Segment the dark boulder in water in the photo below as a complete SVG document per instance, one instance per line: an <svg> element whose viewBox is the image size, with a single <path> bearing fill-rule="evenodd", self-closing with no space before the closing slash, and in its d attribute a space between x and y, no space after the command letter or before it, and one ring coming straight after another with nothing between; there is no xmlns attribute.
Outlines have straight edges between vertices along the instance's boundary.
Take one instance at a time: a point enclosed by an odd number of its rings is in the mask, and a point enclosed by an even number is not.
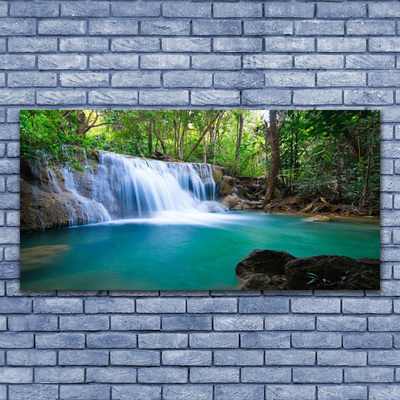
<svg viewBox="0 0 400 400"><path fill-rule="evenodd" d="M280 290L284 289L295 290L307 290L311 289L326 290L380 290L380 259L355 259L345 256L321 255L303 258L297 258L283 251L265 250L254 250L236 265L236 275L242 284L240 289L249 290Z"/></svg>

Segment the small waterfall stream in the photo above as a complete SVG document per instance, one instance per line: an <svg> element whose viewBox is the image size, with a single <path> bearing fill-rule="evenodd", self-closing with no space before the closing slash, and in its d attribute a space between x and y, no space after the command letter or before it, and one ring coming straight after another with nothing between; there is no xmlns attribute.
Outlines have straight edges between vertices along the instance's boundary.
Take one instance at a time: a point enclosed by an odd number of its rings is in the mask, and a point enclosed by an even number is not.
<svg viewBox="0 0 400 400"><path fill-rule="evenodd" d="M54 193L62 197L62 206L67 210L69 226L123 219L142 218L153 218L165 212L194 213L216 211L222 211L226 209L215 201L216 187L211 166L207 164L196 164L150 160L104 152L99 152L99 164L92 168L85 155L84 162L85 172L70 171L66 168L59 168L58 175L54 170L47 168L51 188Z"/></svg>

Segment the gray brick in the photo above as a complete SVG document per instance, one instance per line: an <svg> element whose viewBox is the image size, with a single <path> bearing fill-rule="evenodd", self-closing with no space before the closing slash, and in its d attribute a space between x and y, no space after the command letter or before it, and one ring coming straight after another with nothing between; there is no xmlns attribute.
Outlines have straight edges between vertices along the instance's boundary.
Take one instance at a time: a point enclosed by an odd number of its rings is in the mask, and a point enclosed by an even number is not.
<svg viewBox="0 0 400 400"><path fill-rule="evenodd" d="M369 86L374 87L398 87L400 83L400 71L377 71L375 72L370 72L368 76L368 80Z"/></svg>
<svg viewBox="0 0 400 400"><path fill-rule="evenodd" d="M156 368L151 367L149 368L141 369L140 367L138 370L138 382L143 383L187 383L188 379L188 372L187 368L164 367L160 367Z"/></svg>
<svg viewBox="0 0 400 400"><path fill-rule="evenodd" d="M5 314L27 314L31 312L31 310L32 304L30 299L26 298L1 298L0 301L0 313ZM8 231L3 231L6 232Z"/></svg>
<svg viewBox="0 0 400 400"><path fill-rule="evenodd" d="M243 2L239 3L235 3L229 4L229 8L223 3L215 3L213 10L213 16L216 18L226 18L226 17L230 18L251 17L262 17L262 4L256 3L246 3Z"/></svg>
<svg viewBox="0 0 400 400"><path fill-rule="evenodd" d="M186 331L197 330L195 331L212 330L212 317L210 316L184 315L182 316L162 316L162 329L166 331Z"/></svg>
<svg viewBox="0 0 400 400"><path fill-rule="evenodd" d="M379 385L375 386L371 385L369 395L369 399L372 400L381 400L392 399L396 398L400 396L400 386L395 386L391 385L389 386Z"/></svg>
<svg viewBox="0 0 400 400"><path fill-rule="evenodd" d="M34 68L35 64L35 55L2 55L0 61L0 68L4 70L22 69L29 70Z"/></svg>
<svg viewBox="0 0 400 400"><path fill-rule="evenodd" d="M214 52L235 52L233 53L242 52L246 53L251 52L262 52L262 39L258 38L214 38L213 41L213 48Z"/></svg>
<svg viewBox="0 0 400 400"><path fill-rule="evenodd" d="M315 50L315 42L313 38L307 38L275 37L266 37L264 41L266 51L271 52L285 52L283 53L294 52L296 53L301 52L311 52Z"/></svg>
<svg viewBox="0 0 400 400"><path fill-rule="evenodd" d="M384 333L371 333L367 333L351 334L347 334L343 335L343 347L346 348L366 349L383 348L392 348L392 338L390 334Z"/></svg>
<svg viewBox="0 0 400 400"><path fill-rule="evenodd" d="M66 19L58 19L56 20L40 20L38 23L38 33L41 35L82 35L86 33L86 26L85 21L72 20Z"/></svg>
<svg viewBox="0 0 400 400"><path fill-rule="evenodd" d="M292 312L297 313L340 313L340 299L327 298L323 299L322 298L318 299L294 298L291 304Z"/></svg>
<svg viewBox="0 0 400 400"><path fill-rule="evenodd" d="M108 368L87 368L86 373L86 382L91 383L136 383L136 370L131 368L126 368L110 367Z"/></svg>
<svg viewBox="0 0 400 400"><path fill-rule="evenodd" d="M293 34L293 23L290 21L267 20L263 21L244 21L244 34L247 35L273 35L271 36L278 35L289 35Z"/></svg>
<svg viewBox="0 0 400 400"><path fill-rule="evenodd" d="M77 69L82 70L86 68L87 64L87 60L85 55L76 55L78 54L67 55L58 54L56 55L38 55L38 66L39 70L60 70Z"/></svg>
<svg viewBox="0 0 400 400"><path fill-rule="evenodd" d="M314 351L302 350L266 350L265 355L265 365L274 365L278 366L285 365L291 366L292 365L314 365L316 361L316 354Z"/></svg>
<svg viewBox="0 0 400 400"><path fill-rule="evenodd" d="M217 365L231 366L244 365L264 365L264 355L263 351L259 350L218 350L214 352L214 364Z"/></svg>
<svg viewBox="0 0 400 400"><path fill-rule="evenodd" d="M95 313L97 314L102 313L133 313L135 310L135 300L131 299L105 298L94 298L90 299L85 299L85 313Z"/></svg>
<svg viewBox="0 0 400 400"><path fill-rule="evenodd" d="M108 352L103 350L60 350L59 353L59 365L86 365L103 366L108 365Z"/></svg>
<svg viewBox="0 0 400 400"><path fill-rule="evenodd" d="M259 400L264 399L264 386L260 385L250 385L243 384L239 385L215 385L215 400L251 400Z"/></svg>
<svg viewBox="0 0 400 400"><path fill-rule="evenodd" d="M180 88L183 87L189 88L194 87L212 87L212 73L208 72L204 72L196 71L188 70L190 71L182 71L176 72L172 71L163 73L163 79L164 87ZM158 86L159 84L159 77L158 79Z"/></svg>
<svg viewBox="0 0 400 400"><path fill-rule="evenodd" d="M246 69L288 69L292 68L292 57L288 55L243 55L243 68Z"/></svg>
<svg viewBox="0 0 400 400"><path fill-rule="evenodd" d="M367 353L365 352L354 351L334 350L328 350L326 351L318 351L317 356L317 364L325 366L367 366Z"/></svg>
<svg viewBox="0 0 400 400"><path fill-rule="evenodd" d="M189 105L189 92L185 90L175 90L174 92L170 91L171 92L166 91L162 92L158 91L139 91L139 103L142 105L165 105L169 106L182 105ZM181 305L177 303L176 309L173 305L175 303L171 303L171 305L166 305L165 309L162 306L162 298L159 304L164 310L159 312L163 313L168 312L175 313L183 312L182 311ZM143 303L141 307L142 312L157 312L155 311L146 311L147 307ZM175 300L175 299L166 299L164 300ZM153 307L156 309L159 307L155 306ZM150 309L154 306L150 305ZM176 299L177 301L182 299ZM167 311L170 309L172 311Z"/></svg>
<svg viewBox="0 0 400 400"><path fill-rule="evenodd" d="M395 35L395 22L393 21L369 20L363 19L361 20L353 20L347 21L346 26L346 31L348 35L356 35L360 36L365 35ZM381 9L382 4L380 1L379 5ZM371 14L371 8L369 8L370 12Z"/></svg>
<svg viewBox="0 0 400 400"><path fill-rule="evenodd" d="M238 89L247 88L260 88L264 86L264 75L260 72L229 72L225 73L216 73L214 76L214 84L216 88L234 88Z"/></svg>
<svg viewBox="0 0 400 400"><path fill-rule="evenodd" d="M88 385L60 385L60 399L87 399L106 400L110 398L110 386L106 385L96 384L92 384Z"/></svg>
<svg viewBox="0 0 400 400"><path fill-rule="evenodd" d="M308 333L292 333L292 346L295 348L341 348L341 334L337 333L306 332Z"/></svg>
<svg viewBox="0 0 400 400"><path fill-rule="evenodd" d="M307 20L304 21L295 21L295 34L302 36L313 36L317 35L332 36L340 36L344 35L344 21L339 21Z"/></svg>
<svg viewBox="0 0 400 400"><path fill-rule="evenodd" d="M0 228L0 237L3 244L8 243L14 244L19 241L19 234L18 229L14 228ZM19 209L14 195L10 194L3 194L0 198L0 207L10 209ZM18 172L19 166L13 162L18 160L4 160L0 160L0 173L6 173L10 171Z"/></svg>
<svg viewBox="0 0 400 400"><path fill-rule="evenodd" d="M344 371L344 378L345 382L357 383L362 382L366 382L370 383L375 382L385 383L394 381L394 374L392 368L368 367L362 368L346 368Z"/></svg>
<svg viewBox="0 0 400 400"><path fill-rule="evenodd" d="M192 56L192 66L194 69L211 70L239 70L241 67L241 60L240 56L230 55L216 55L196 55Z"/></svg>
<svg viewBox="0 0 400 400"><path fill-rule="evenodd" d="M217 333L212 332L208 333L194 333L189 335L189 346L192 348L237 348L239 345L239 334L235 333Z"/></svg>
<svg viewBox="0 0 400 400"><path fill-rule="evenodd" d="M232 36L241 35L242 30L242 26L241 21L231 20L195 20L192 22L193 26L193 35L197 35L200 36L204 35L209 36L218 36L223 35Z"/></svg>
<svg viewBox="0 0 400 400"><path fill-rule="evenodd" d="M293 382L296 383L342 383L342 369L338 368L304 368L298 367L293 369Z"/></svg>
<svg viewBox="0 0 400 400"><path fill-rule="evenodd" d="M51 350L12 350L7 352L7 364L11 366L52 366L56 365L56 361L57 355L55 351Z"/></svg>
<svg viewBox="0 0 400 400"><path fill-rule="evenodd" d="M133 330L137 331L146 330L159 330L161 325L160 318L159 316L148 316L135 315L131 316L111 316L111 329L116 330Z"/></svg>
<svg viewBox="0 0 400 400"><path fill-rule="evenodd" d="M400 5L396 2L391 1L391 2L384 3L380 2L376 2L369 4L369 17L372 18L388 18L392 19L395 17L400 17Z"/></svg>
<svg viewBox="0 0 400 400"><path fill-rule="evenodd" d="M400 38L387 37L383 38L375 37L377 38L370 38L369 41L369 50L372 52L397 52L400 46Z"/></svg>
<svg viewBox="0 0 400 400"><path fill-rule="evenodd" d="M141 385L135 384L137 385L122 386L124 385L112 386L112 398L120 400L140 400L144 399L155 400L161 400L161 387L152 385L150 386L145 385Z"/></svg>
<svg viewBox="0 0 400 400"><path fill-rule="evenodd" d="M80 104L86 104L86 95L85 91L65 90L60 91L42 91L37 93L37 104L44 105L59 105Z"/></svg>
<svg viewBox="0 0 400 400"><path fill-rule="evenodd" d="M343 313L366 314L387 314L391 313L392 309L391 301L384 299L366 299L343 299L342 303Z"/></svg>
<svg viewBox="0 0 400 400"><path fill-rule="evenodd" d="M13 348L32 348L34 343L34 338L32 333L20 333L0 332L0 341L2 349Z"/></svg>
<svg viewBox="0 0 400 400"><path fill-rule="evenodd" d="M11 87L55 87L57 84L56 74L52 73L30 72L13 72L8 74L8 86Z"/></svg>
<svg viewBox="0 0 400 400"><path fill-rule="evenodd" d="M85 335L81 333L53 333L51 334L36 334L35 340L36 348L46 349L47 348L67 348L76 349L85 347Z"/></svg>
<svg viewBox="0 0 400 400"><path fill-rule="evenodd" d="M124 20L120 19L102 18L104 19L98 18L100 19L93 19L89 21L89 34L92 35L138 35L138 22L132 19L128 19Z"/></svg>
<svg viewBox="0 0 400 400"><path fill-rule="evenodd" d="M293 100L294 105L305 105L322 104L326 104L337 105L342 104L342 93L340 90L326 89L310 89L306 90L298 90L294 91ZM317 308L319 303L317 302L312 309ZM308 300L306 299L295 299L298 300ZM330 312L340 312L338 311L327 311ZM337 304L331 308L337 307ZM300 308L298 312L302 312ZM308 312L313 312L312 310Z"/></svg>
<svg viewBox="0 0 400 400"><path fill-rule="evenodd" d="M135 348L137 339L136 338L136 334L131 333L107 332L103 332L101 333L91 333L87 335L87 347L90 348Z"/></svg>
<svg viewBox="0 0 400 400"><path fill-rule="evenodd" d="M335 385L328 386L318 385L318 398L322 400L335 400L339 398L345 400L351 400L355 399L366 400L367 398L367 390L368 390L366 386L346 385L339 386Z"/></svg>
<svg viewBox="0 0 400 400"><path fill-rule="evenodd" d="M104 90L91 91L89 94L89 101L88 99L89 104L104 104L102 105L112 104L119 105L117 104L132 105L136 105L138 101L138 95L136 91L110 90L112 89Z"/></svg>
<svg viewBox="0 0 400 400"><path fill-rule="evenodd" d="M51 368L37 368L35 371L35 382L42 383L84 383L84 368L77 367L77 368L72 367L66 368L53 367Z"/></svg>
<svg viewBox="0 0 400 400"><path fill-rule="evenodd" d="M369 351L368 356L368 361L369 365L400 365L400 351L394 350L378 350L380 351L372 350L374 351Z"/></svg>
<svg viewBox="0 0 400 400"><path fill-rule="evenodd" d="M0 369L0 383L6 383L10 384L15 383L28 383L32 382L33 378L33 372L32 368L14 368L4 367Z"/></svg>
<svg viewBox="0 0 400 400"><path fill-rule="evenodd" d="M248 367L246 368L242 368L241 373L241 378L242 382L247 383L290 383L291 379L291 368L280 368L252 367Z"/></svg>
<svg viewBox="0 0 400 400"><path fill-rule="evenodd" d="M317 82L318 86L323 87L333 87L342 86L346 87L351 86L366 86L366 73L362 72L350 72L342 71L338 72L334 71L330 71L328 72L318 72L317 77Z"/></svg>
<svg viewBox="0 0 400 400"><path fill-rule="evenodd" d="M85 330L89 331L108 330L109 328L109 318L106 316L97 316L75 315L73 316L64 316L60 317L60 329L65 331L72 330Z"/></svg>
<svg viewBox="0 0 400 400"><path fill-rule="evenodd" d="M162 352L162 365L169 365L196 366L196 365L200 366L204 365L205 366L212 364L212 351L190 350L168 350Z"/></svg>
<svg viewBox="0 0 400 400"><path fill-rule="evenodd" d="M162 38L162 51L169 52L178 52L176 53L182 52L182 49L185 49L186 52L211 52L211 39L205 38Z"/></svg>
<svg viewBox="0 0 400 400"><path fill-rule="evenodd" d="M213 104L220 105L240 105L240 95L237 91L219 90L191 90L191 104L196 106L213 105Z"/></svg>
<svg viewBox="0 0 400 400"><path fill-rule="evenodd" d="M265 74L265 86L273 88L274 87L315 87L315 74L307 72L278 72L270 71Z"/></svg>
<svg viewBox="0 0 400 400"><path fill-rule="evenodd" d="M289 312L289 299L285 298L273 297L275 298L259 297L253 298L239 298L239 312L242 313L285 313Z"/></svg>
<svg viewBox="0 0 400 400"><path fill-rule="evenodd" d="M41 2L28 3L24 2L14 2L10 4L10 16L13 17L55 17L59 16L59 6L57 3Z"/></svg>
<svg viewBox="0 0 400 400"><path fill-rule="evenodd" d="M158 52L160 49L160 39L156 38L146 37L134 37L130 38L116 38L111 40L111 50L114 52Z"/></svg>
<svg viewBox="0 0 400 400"><path fill-rule="evenodd" d="M8 46L9 52L13 52L17 53L22 52L35 53L39 53L56 52L57 48L57 38L31 37L10 37L8 40Z"/></svg>
<svg viewBox="0 0 400 400"><path fill-rule="evenodd" d="M314 4L310 3L298 3L296 4L280 2L270 2L270 1L265 4L264 9L264 16L272 18L313 18L314 14Z"/></svg>
<svg viewBox="0 0 400 400"><path fill-rule="evenodd" d="M280 315L278 316L267 316L265 319L265 330L289 330L300 331L315 330L315 317L292 315Z"/></svg>
<svg viewBox="0 0 400 400"><path fill-rule="evenodd" d="M382 317L370 317L368 320L369 331L399 331L400 329L400 316L384 316Z"/></svg>
<svg viewBox="0 0 400 400"><path fill-rule="evenodd" d="M358 3L344 3L339 5L332 3L317 3L317 17L320 18L345 19L366 17L367 13L366 5Z"/></svg>
<svg viewBox="0 0 400 400"><path fill-rule="evenodd" d="M60 51L67 52L104 52L108 51L108 39L102 38L60 38Z"/></svg>
<svg viewBox="0 0 400 400"><path fill-rule="evenodd" d="M189 69L189 56L185 55L170 55L160 54L158 55L142 55L140 59L140 64L142 69Z"/></svg>
<svg viewBox="0 0 400 400"><path fill-rule="evenodd" d="M340 55L317 55L296 55L294 61L296 68L305 69L338 69L343 68L344 62L344 56Z"/></svg>
<svg viewBox="0 0 400 400"><path fill-rule="evenodd" d="M320 331L365 331L367 327L367 322L365 317L338 316L322 316L317 318L317 329Z"/></svg>
<svg viewBox="0 0 400 400"><path fill-rule="evenodd" d="M138 69L138 56L132 54L128 55L120 54L100 54L98 55L90 55L89 61L90 69L97 70L102 70L104 69L111 70Z"/></svg>
<svg viewBox="0 0 400 400"><path fill-rule="evenodd" d="M33 300L33 309L36 314L58 314L79 313L83 313L83 303L81 299L71 299L49 298L39 298Z"/></svg>
<svg viewBox="0 0 400 400"><path fill-rule="evenodd" d="M316 396L316 390L315 386L311 386L302 384L303 385L266 385L266 398L285 400L292 400L296 399L301 400L314 400ZM337 388L336 384L334 388Z"/></svg>
<svg viewBox="0 0 400 400"><path fill-rule="evenodd" d="M241 334L241 347L244 348L290 348L290 333L270 333L258 332L256 333L249 333Z"/></svg>
<svg viewBox="0 0 400 400"><path fill-rule="evenodd" d="M1 3L0 6L0 17L6 17L8 12L8 4L6 3Z"/></svg>
<svg viewBox="0 0 400 400"><path fill-rule="evenodd" d="M373 55L370 54L366 55L346 55L346 68L351 69L383 69L381 70L389 69L393 69L395 66L395 61L394 56L388 55Z"/></svg>
<svg viewBox="0 0 400 400"><path fill-rule="evenodd" d="M188 299L187 306L188 312L193 313L233 313L237 311L237 300L233 298L200 298L198 299Z"/></svg>
<svg viewBox="0 0 400 400"><path fill-rule="evenodd" d="M36 32L36 20L32 19L22 19L12 18L12 24L10 24L10 20L6 19L0 20L0 36L28 35L34 35Z"/></svg>
<svg viewBox="0 0 400 400"><path fill-rule="evenodd" d="M110 352L110 359L111 365L118 365L141 366L156 366L160 365L160 354L158 351L148 350L115 350Z"/></svg>
<svg viewBox="0 0 400 400"><path fill-rule="evenodd" d="M349 52L357 53L361 53L366 51L366 39L362 38L317 38L317 51L320 52L348 53Z"/></svg>
<svg viewBox="0 0 400 400"><path fill-rule="evenodd" d="M242 105L260 105L264 104L277 105L286 105L290 104L291 100L291 92L287 90L273 90L269 91L265 90L244 90L242 93Z"/></svg>
<svg viewBox="0 0 400 400"><path fill-rule="evenodd" d="M163 36L168 35L166 36L175 35L188 35L190 32L190 21L181 21L177 20L173 21L166 20L150 21L144 20L141 24L141 29L140 33L143 35L152 35Z"/></svg>
<svg viewBox="0 0 400 400"><path fill-rule="evenodd" d="M187 400L188 398L192 399L201 400L207 400L213 397L213 390L212 386L206 385L189 385L187 384L183 386L179 385L167 385L163 387L163 400Z"/></svg>
<svg viewBox="0 0 400 400"><path fill-rule="evenodd" d="M367 89L363 90L344 90L344 100L345 104L350 105L388 105L393 104L393 92L390 90L372 90Z"/></svg>
<svg viewBox="0 0 400 400"><path fill-rule="evenodd" d="M61 4L61 16L66 17L103 17L109 15L109 5L105 2L92 1L90 2L69 2Z"/></svg>
<svg viewBox="0 0 400 400"><path fill-rule="evenodd" d="M58 389L57 385L41 385L31 384L29 385L15 385L9 386L9 399L11 400L26 399L45 400L58 397Z"/></svg>
<svg viewBox="0 0 400 400"><path fill-rule="evenodd" d="M214 316L214 330L219 331L233 331L237 330L242 331L255 331L263 329L263 316L237 316L233 315L231 316Z"/></svg>
<svg viewBox="0 0 400 400"><path fill-rule="evenodd" d="M83 72L79 73L75 73L71 72L72 73L60 73L60 82L61 86L66 87L107 87L109 84L109 77L108 73L87 73Z"/></svg>
<svg viewBox="0 0 400 400"><path fill-rule="evenodd" d="M164 17L181 18L204 18L211 17L211 3L197 3L179 2L175 1L173 2L166 2L162 7Z"/></svg>
<svg viewBox="0 0 400 400"><path fill-rule="evenodd" d="M156 2L121 2L117 2L111 3L111 15L118 17L153 17L160 16L161 12L160 9L160 3Z"/></svg>
<svg viewBox="0 0 400 400"><path fill-rule="evenodd" d="M188 344L188 334L172 333L150 333L148 334L139 334L139 348L155 349L172 348L186 348Z"/></svg>
<svg viewBox="0 0 400 400"><path fill-rule="evenodd" d="M12 316L8 317L8 326L10 331L56 331L58 328L58 322L57 317L53 316L41 316L27 315L25 316ZM22 298L20 299L14 299L17 300L26 300Z"/></svg>
<svg viewBox="0 0 400 400"><path fill-rule="evenodd" d="M239 383L239 368L215 367L210 368L190 368L190 382L195 383Z"/></svg>

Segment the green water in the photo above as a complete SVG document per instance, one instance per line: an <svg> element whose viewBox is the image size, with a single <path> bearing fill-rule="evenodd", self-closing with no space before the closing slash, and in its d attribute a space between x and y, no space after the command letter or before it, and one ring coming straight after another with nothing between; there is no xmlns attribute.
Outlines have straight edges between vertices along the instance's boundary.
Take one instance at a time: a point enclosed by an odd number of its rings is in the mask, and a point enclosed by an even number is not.
<svg viewBox="0 0 400 400"><path fill-rule="evenodd" d="M344 255L356 258L380 258L380 236L378 220L353 220L339 219L329 223L307 222L299 215L269 214L250 212L230 213L225 214L187 214L167 215L150 220L134 220L22 234L21 239L21 248L49 245L69 245L70 249L47 266L34 271L21 274L21 289L28 290L107 290L192 290L235 289L238 283L235 274L235 265L251 251L257 248L283 250L299 257L323 254Z"/></svg>

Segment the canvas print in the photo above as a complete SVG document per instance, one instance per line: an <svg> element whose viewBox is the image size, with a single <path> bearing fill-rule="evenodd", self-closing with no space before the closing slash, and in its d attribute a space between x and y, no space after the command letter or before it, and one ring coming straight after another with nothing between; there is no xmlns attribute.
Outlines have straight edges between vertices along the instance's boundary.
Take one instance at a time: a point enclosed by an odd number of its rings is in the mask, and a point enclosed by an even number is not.
<svg viewBox="0 0 400 400"><path fill-rule="evenodd" d="M20 285L23 290L335 290L380 289L380 219L380 117L378 111L332 110L321 111L261 110L23 110L20 115L21 151L21 187L20 194L21 240Z"/></svg>

